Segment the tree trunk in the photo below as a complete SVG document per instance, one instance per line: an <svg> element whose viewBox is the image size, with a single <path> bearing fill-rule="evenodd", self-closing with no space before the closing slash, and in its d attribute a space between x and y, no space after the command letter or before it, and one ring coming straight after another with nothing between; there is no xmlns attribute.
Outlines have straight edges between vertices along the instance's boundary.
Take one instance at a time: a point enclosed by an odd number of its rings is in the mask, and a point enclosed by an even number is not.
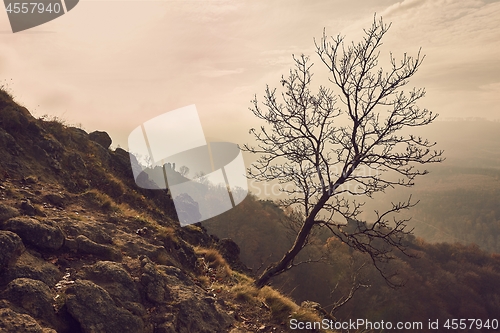
<svg viewBox="0 0 500 333"><path fill-rule="evenodd" d="M271 278L282 273L288 269L290 264L293 260L303 248L310 232L315 223L315 217L327 201L329 196L326 192L316 204L310 214L306 219L299 232L291 249L283 256L281 260L276 263L270 264L257 280L255 283L256 287L261 288L267 284Z"/></svg>

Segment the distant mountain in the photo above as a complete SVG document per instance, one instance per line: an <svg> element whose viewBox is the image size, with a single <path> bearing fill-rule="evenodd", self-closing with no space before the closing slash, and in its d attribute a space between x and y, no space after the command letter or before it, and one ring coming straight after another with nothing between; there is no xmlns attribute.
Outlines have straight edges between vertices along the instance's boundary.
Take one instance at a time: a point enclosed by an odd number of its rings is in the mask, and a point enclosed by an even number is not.
<svg viewBox="0 0 500 333"><path fill-rule="evenodd" d="M416 207L399 215L412 218L409 226L415 229L415 234L430 242L460 242L464 244L475 243L485 250L500 253L500 181L500 123L478 119L471 120L438 121L428 126L416 129L414 133L437 143L435 148L444 150L445 162L425 166L431 173L417 178L413 187L390 189L384 193L376 195L374 200L367 200L362 218L369 221L373 214L373 210L389 205L391 201L407 200L411 194L413 200L421 200Z"/></svg>

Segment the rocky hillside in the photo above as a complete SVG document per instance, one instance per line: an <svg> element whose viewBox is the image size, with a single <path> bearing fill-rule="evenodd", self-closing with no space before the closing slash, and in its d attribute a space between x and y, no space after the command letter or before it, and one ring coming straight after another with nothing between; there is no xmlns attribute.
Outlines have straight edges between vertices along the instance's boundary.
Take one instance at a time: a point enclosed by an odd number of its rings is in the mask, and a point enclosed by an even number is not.
<svg viewBox="0 0 500 333"><path fill-rule="evenodd" d="M148 332L286 332L289 318L321 320L310 302L299 306L272 288L255 289L247 268L238 259L239 247L229 239L219 240L209 235L199 224L180 228L171 199L166 191L143 190L135 186L127 152L122 149L110 150L111 138L104 132L87 133L81 129L65 125L57 120L34 119L27 109L17 104L7 92L0 90L0 332L137 333Z"/></svg>

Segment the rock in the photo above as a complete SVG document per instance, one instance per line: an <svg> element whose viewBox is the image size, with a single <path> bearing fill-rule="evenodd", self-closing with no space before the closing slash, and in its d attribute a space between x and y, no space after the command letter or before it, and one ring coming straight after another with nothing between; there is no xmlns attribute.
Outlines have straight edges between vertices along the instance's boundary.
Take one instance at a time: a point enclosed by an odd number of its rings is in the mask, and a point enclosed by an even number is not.
<svg viewBox="0 0 500 333"><path fill-rule="evenodd" d="M31 137L38 137L42 135L45 132L43 128L35 121L32 121L28 124L27 129Z"/></svg>
<svg viewBox="0 0 500 333"><path fill-rule="evenodd" d="M87 254L91 254L103 259L108 260L117 261L121 261L123 255L117 250L111 246L99 244L91 240L84 235L80 235L76 237L77 248L78 252Z"/></svg>
<svg viewBox="0 0 500 333"><path fill-rule="evenodd" d="M64 243L64 247L63 249L67 251L77 252L78 250L78 245L77 241L73 238L66 238Z"/></svg>
<svg viewBox="0 0 500 333"><path fill-rule="evenodd" d="M251 269L246 266L240 259L239 255L240 253L240 249L238 245L232 239L227 238L219 240L216 247L219 251L223 257L229 264L232 268L240 272L245 273L250 273Z"/></svg>
<svg viewBox="0 0 500 333"><path fill-rule="evenodd" d="M31 216L35 216L37 211L29 199L28 199L21 201L21 208L25 214Z"/></svg>
<svg viewBox="0 0 500 333"><path fill-rule="evenodd" d="M140 259L143 273L141 277L141 283L144 289L146 299L157 304L169 304L175 309L171 313L175 315L171 318L162 320L160 326L162 332L199 332L212 333L225 332L234 320L222 310L219 310L214 298L206 296L206 291L196 285L181 271L174 267L160 265L156 265L148 258L144 256Z"/></svg>
<svg viewBox="0 0 500 333"><path fill-rule="evenodd" d="M233 240L228 238L224 238L218 242L217 247L218 250L229 263L239 261L240 248L239 247Z"/></svg>
<svg viewBox="0 0 500 333"><path fill-rule="evenodd" d="M144 324L142 320L125 309L117 307L112 299L106 290L90 281L86 280L76 280L75 283L66 290L67 299L66 304L69 312L80 324L83 332L88 333L139 333L144 332Z"/></svg>
<svg viewBox="0 0 500 333"><path fill-rule="evenodd" d="M62 170L62 165L61 167L60 161L54 158L50 158L48 162L50 167L57 173Z"/></svg>
<svg viewBox="0 0 500 333"><path fill-rule="evenodd" d="M17 218L12 218L3 223L2 229L11 231L17 234L23 239L24 243L32 245L43 250L57 250L61 248L64 243L64 235L60 228L53 222L48 220L40 221L34 218L22 217L15 217Z"/></svg>
<svg viewBox="0 0 500 333"><path fill-rule="evenodd" d="M37 184L39 180L38 179L36 176L30 175L31 176L24 177L22 180L24 183L30 185Z"/></svg>
<svg viewBox="0 0 500 333"><path fill-rule="evenodd" d="M192 280L181 270L175 266L157 265L157 269L168 276L173 276L181 281L185 284L188 285L193 284Z"/></svg>
<svg viewBox="0 0 500 333"><path fill-rule="evenodd" d="M209 236L204 227L199 223L188 225L179 230L179 236L186 241L191 244L195 246L210 247L213 242L213 237Z"/></svg>
<svg viewBox="0 0 500 333"><path fill-rule="evenodd" d="M58 158L61 153L64 149L61 143L55 139L49 136L45 137L41 140L38 143L39 146L50 155Z"/></svg>
<svg viewBox="0 0 500 333"><path fill-rule="evenodd" d="M164 246L160 246L149 243L148 241L135 235L133 235L118 231L117 236L120 240L118 245L121 250L126 254L131 257L136 258L139 256L144 255L148 257L153 261L157 263L166 264L171 264L172 257L168 253Z"/></svg>
<svg viewBox="0 0 500 333"><path fill-rule="evenodd" d="M180 296L180 302L175 306L179 310L177 314L177 332L189 332L212 333L226 332L233 320L226 314L222 312L219 312L213 302L195 297L190 297L188 298Z"/></svg>
<svg viewBox="0 0 500 333"><path fill-rule="evenodd" d="M117 170L120 174L125 175L130 175L132 171L131 168L131 162L129 153L125 150L121 148L116 148L114 152L111 154L112 160L112 164L115 170Z"/></svg>
<svg viewBox="0 0 500 333"><path fill-rule="evenodd" d="M21 314L16 312L9 308L0 308L0 332L13 333L50 333L46 330L43 330L41 326L36 322L34 318L26 314Z"/></svg>
<svg viewBox="0 0 500 333"><path fill-rule="evenodd" d="M51 326L56 325L56 316L52 306L53 301L50 288L44 283L40 281L27 278L19 278L10 282L2 293L1 297L22 308L28 312L32 316Z"/></svg>
<svg viewBox="0 0 500 333"><path fill-rule="evenodd" d="M20 215L19 211L15 208L11 206L4 204L0 204L0 223L5 221L13 217L16 217Z"/></svg>
<svg viewBox="0 0 500 333"><path fill-rule="evenodd" d="M24 252L25 248L20 237L16 234L10 231L0 231L0 270L5 268L12 262L20 255Z"/></svg>
<svg viewBox="0 0 500 333"><path fill-rule="evenodd" d="M33 147L32 145L32 152L34 156L39 162L47 160L50 158L46 151L39 146L38 145L34 145Z"/></svg>
<svg viewBox="0 0 500 333"><path fill-rule="evenodd" d="M58 270L56 266L42 259L35 256L27 251L24 251L17 259L7 270L0 271L0 284L4 285L17 278L28 278L41 281L51 287L52 287L62 278L62 273Z"/></svg>
<svg viewBox="0 0 500 333"><path fill-rule="evenodd" d="M109 135L109 134L103 131L95 131L89 134L89 139L99 144L103 147L107 149L109 148L112 142L112 140Z"/></svg>
<svg viewBox="0 0 500 333"><path fill-rule="evenodd" d="M317 314L320 318L324 318L330 320L337 321L337 319L330 313L323 308L320 303L318 303L313 301L305 300L307 301L303 301L300 305L300 308L313 313Z"/></svg>
<svg viewBox="0 0 500 333"><path fill-rule="evenodd" d="M73 152L68 155L65 156L65 165L67 165L70 169L74 171L78 171L86 173L87 171L87 166L84 160L80 154L76 152Z"/></svg>
<svg viewBox="0 0 500 333"><path fill-rule="evenodd" d="M146 299L154 303L160 304L165 302L171 296L165 282L165 275L159 272L156 268L154 263L146 256L141 256L141 265L143 273L142 273L140 281L144 289Z"/></svg>
<svg viewBox="0 0 500 333"><path fill-rule="evenodd" d="M95 283L104 288L116 302L117 300L121 303L128 302L140 302L140 296L136 284L128 272L123 268L122 264L109 261L100 261L93 265L85 267L85 278L91 280Z"/></svg>
<svg viewBox="0 0 500 333"><path fill-rule="evenodd" d="M94 153L96 158L101 161L102 165L108 168L111 157L111 151L107 148L106 148L99 144L95 144L94 147Z"/></svg>
<svg viewBox="0 0 500 333"><path fill-rule="evenodd" d="M97 243L102 244L112 244L112 238L105 230L109 228L105 228L102 224L88 222L84 221L75 220L67 218L57 220L58 224L67 236L71 236L76 238L77 236L82 235Z"/></svg>
<svg viewBox="0 0 500 333"><path fill-rule="evenodd" d="M64 195L56 193L51 193L44 196L45 200L46 200L50 203L55 206L62 207L64 207L66 202L66 198Z"/></svg>
<svg viewBox="0 0 500 333"><path fill-rule="evenodd" d="M83 145L88 138L88 133L84 130L80 128L76 127L68 127L67 130L70 135L71 138L75 143Z"/></svg>
<svg viewBox="0 0 500 333"><path fill-rule="evenodd" d="M190 245L186 242L184 240L180 239L176 249L175 255L178 261L185 267L192 270L196 269L196 262L197 258L195 253L191 245Z"/></svg>
<svg viewBox="0 0 500 333"><path fill-rule="evenodd" d="M12 135L7 132L2 128L0 128L0 148L1 146L3 151L8 151L11 155L15 156L19 156L22 151L23 153L23 150L12 136ZM2 157L5 158L5 156Z"/></svg>
<svg viewBox="0 0 500 333"><path fill-rule="evenodd" d="M14 102L11 102L10 105L3 106L0 115L0 122L3 128L15 136L24 133L29 124L30 120L33 118L27 109L18 105Z"/></svg>

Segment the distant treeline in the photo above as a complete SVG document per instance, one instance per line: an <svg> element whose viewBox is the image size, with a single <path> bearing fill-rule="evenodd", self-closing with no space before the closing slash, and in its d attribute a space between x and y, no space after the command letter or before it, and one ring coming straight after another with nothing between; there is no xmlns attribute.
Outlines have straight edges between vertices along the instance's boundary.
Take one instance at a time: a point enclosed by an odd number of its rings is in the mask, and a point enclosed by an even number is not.
<svg viewBox="0 0 500 333"><path fill-rule="evenodd" d="M412 193L412 198L420 200L419 204L403 215L413 218L409 225L415 228L415 235L423 238L429 242L459 242L463 244L477 244L481 249L493 252L500 253L500 170L496 169L465 168L451 167L442 167L430 173L417 182L415 188L391 192L387 193L384 198L385 202L405 199ZM382 200L376 202L368 203L370 208L375 208Z"/></svg>

